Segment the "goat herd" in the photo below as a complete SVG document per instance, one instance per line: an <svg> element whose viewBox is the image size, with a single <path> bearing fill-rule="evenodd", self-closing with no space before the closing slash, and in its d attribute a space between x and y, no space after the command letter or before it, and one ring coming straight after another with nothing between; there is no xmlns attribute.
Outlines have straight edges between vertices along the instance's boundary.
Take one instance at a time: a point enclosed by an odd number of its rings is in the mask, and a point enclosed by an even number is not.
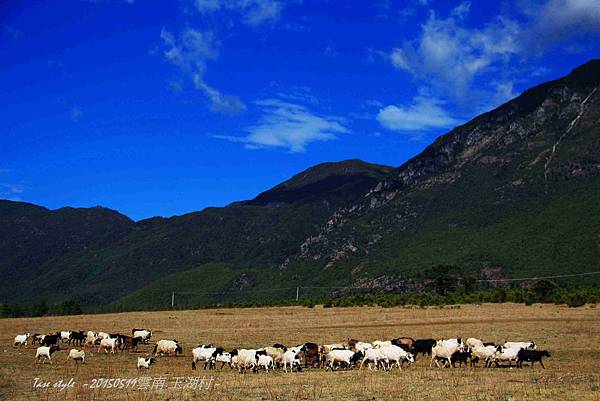
<svg viewBox="0 0 600 401"><path fill-rule="evenodd" d="M386 341L375 341L371 343L350 339L342 343L319 345L310 341L290 348L280 344L257 349L237 349L227 352L221 347L216 347L211 344L200 345L192 350L192 369L196 369L197 364L203 362L205 368L214 369L220 361L220 370L226 365L243 373L249 370L256 372L260 370L281 369L285 372L292 371L300 371L304 368L313 367L327 370L361 368L365 365L370 369L390 370L394 367L401 368L404 364L413 365L419 354L430 356L429 366L445 367L476 366L480 361L485 362L485 367L506 365L511 368L513 363L520 369L525 361L533 365L536 361L545 369L542 358L551 356L548 351L538 350L535 342L506 342L500 345L473 338L465 340L458 338L440 340L430 339L415 339L408 337L400 337ZM97 347L97 352L134 351L141 344L149 344L153 331L145 329L133 329L131 335L113 334L103 332L63 331L45 335L24 333L16 336L14 340L14 347L26 347L30 338L32 344L39 344L36 351L36 360L48 360L52 363L52 354L60 350L59 345L66 342L70 345ZM180 355L184 352L177 340L158 340L153 348L151 357L137 357L137 368L149 368L156 361L155 356ZM66 358L85 364L85 350L72 348Z"/></svg>

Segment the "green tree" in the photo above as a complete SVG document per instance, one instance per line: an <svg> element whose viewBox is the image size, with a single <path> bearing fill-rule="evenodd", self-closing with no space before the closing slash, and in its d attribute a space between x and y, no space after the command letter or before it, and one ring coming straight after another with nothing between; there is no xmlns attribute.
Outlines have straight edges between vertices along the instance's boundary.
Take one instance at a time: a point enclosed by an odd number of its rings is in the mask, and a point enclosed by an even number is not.
<svg viewBox="0 0 600 401"><path fill-rule="evenodd" d="M78 315L82 313L81 307L80 306L76 301L70 300L71 301L66 301L62 303L60 307L61 313L61 314L68 315Z"/></svg>
<svg viewBox="0 0 600 401"><path fill-rule="evenodd" d="M44 316L48 314L49 310L49 309L48 305L46 301L41 302L33 305L33 307L32 312L33 316Z"/></svg>
<svg viewBox="0 0 600 401"><path fill-rule="evenodd" d="M537 301L542 302L548 303L552 302L554 292L557 287L555 283L549 280L538 280L533 284L532 288L531 288Z"/></svg>

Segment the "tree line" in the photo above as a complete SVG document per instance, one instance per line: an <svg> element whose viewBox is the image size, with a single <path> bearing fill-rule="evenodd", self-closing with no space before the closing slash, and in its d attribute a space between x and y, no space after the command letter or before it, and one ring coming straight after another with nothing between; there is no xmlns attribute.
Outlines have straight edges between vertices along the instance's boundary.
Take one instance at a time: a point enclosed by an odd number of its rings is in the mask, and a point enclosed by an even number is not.
<svg viewBox="0 0 600 401"><path fill-rule="evenodd" d="M537 303L564 305L571 307L579 307L589 304L596 304L600 302L600 289L596 288L564 287L559 287L541 280L529 288L514 288L510 289L498 288L468 292L460 291L453 291L442 293L434 291L427 291L396 294L349 294L333 297L302 298L298 301L287 299L256 299L252 300L209 304L185 305L184 309L225 308L238 308L298 305L308 307L313 307L320 305L331 307L372 306L388 307L407 306L412 305L420 307L488 303L503 303L507 302L531 305ZM27 306L15 304L0 304L0 317L4 318L49 316L60 315L75 315L83 313L84 309L75 301L67 301L57 304L49 304L44 301ZM125 312L128 308L116 307L109 309L103 309L102 312ZM84 311L88 313L100 312L99 310L92 309Z"/></svg>

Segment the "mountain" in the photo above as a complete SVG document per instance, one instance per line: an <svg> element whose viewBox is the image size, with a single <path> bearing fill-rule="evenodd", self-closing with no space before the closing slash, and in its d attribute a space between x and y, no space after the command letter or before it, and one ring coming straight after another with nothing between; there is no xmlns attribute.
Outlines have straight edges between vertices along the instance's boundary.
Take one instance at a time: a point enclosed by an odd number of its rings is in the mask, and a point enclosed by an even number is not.
<svg viewBox="0 0 600 401"><path fill-rule="evenodd" d="M269 190L259 194L255 199L241 203L245 205L257 205L261 206L276 205L282 203L292 203L312 199L317 200L338 201L342 204L354 199L357 194L363 194L394 171L392 167L367 163L361 160L355 159L334 163L324 163L314 166Z"/></svg>
<svg viewBox="0 0 600 401"><path fill-rule="evenodd" d="M117 305L127 307L165 307L171 291L186 292L197 303L261 297L290 297L289 287L355 286L386 291L419 290L438 266L445 265L473 278L524 277L600 270L600 60L593 60L560 79L532 88L511 101L441 136L421 153L397 168L352 160L316 165L250 200L170 218L154 218L136 222L105 208L50 210L21 202L0 201L0 302L27 302L43 299L54 301L73 299L88 305ZM591 277L576 284L598 284Z"/></svg>

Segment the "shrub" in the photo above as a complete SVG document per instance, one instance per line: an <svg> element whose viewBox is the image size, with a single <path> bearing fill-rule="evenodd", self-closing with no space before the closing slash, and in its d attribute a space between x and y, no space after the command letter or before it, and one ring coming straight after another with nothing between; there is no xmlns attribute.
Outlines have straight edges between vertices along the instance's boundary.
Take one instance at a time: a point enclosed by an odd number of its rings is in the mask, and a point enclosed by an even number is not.
<svg viewBox="0 0 600 401"><path fill-rule="evenodd" d="M580 307L586 304L586 300L584 296L581 294L577 293L570 296L567 301L567 305L570 307Z"/></svg>

